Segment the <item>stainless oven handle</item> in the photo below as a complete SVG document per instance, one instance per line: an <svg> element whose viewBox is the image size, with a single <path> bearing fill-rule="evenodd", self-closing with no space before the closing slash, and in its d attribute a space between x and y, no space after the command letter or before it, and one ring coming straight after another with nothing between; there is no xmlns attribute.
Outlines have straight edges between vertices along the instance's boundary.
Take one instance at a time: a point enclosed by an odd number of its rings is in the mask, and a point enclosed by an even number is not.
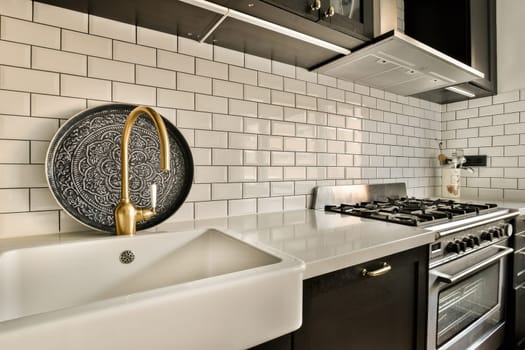
<svg viewBox="0 0 525 350"><path fill-rule="evenodd" d="M438 281L450 284L455 282L476 272L498 260L514 251L513 248L510 248L502 246L494 245L493 248L497 248L500 252L483 261L464 270L456 274L452 275L439 271L435 270L430 272L437 277Z"/></svg>

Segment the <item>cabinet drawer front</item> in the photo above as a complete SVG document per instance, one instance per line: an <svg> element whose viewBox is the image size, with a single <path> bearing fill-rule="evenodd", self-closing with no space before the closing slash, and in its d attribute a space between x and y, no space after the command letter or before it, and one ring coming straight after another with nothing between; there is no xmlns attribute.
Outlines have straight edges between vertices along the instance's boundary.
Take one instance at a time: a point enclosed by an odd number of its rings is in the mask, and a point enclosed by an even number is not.
<svg viewBox="0 0 525 350"><path fill-rule="evenodd" d="M525 248L521 248L521 249L515 251L514 256L514 285L518 285L524 283L525 281Z"/></svg>

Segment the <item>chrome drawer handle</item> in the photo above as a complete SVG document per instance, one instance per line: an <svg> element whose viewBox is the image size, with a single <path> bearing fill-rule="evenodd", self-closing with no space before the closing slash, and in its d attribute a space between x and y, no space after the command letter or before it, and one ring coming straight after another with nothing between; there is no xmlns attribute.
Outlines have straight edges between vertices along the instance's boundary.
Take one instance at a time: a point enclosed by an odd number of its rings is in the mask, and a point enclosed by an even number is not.
<svg viewBox="0 0 525 350"><path fill-rule="evenodd" d="M385 262L384 262L382 267L376 270L370 271L369 272L366 268L362 269L361 273L363 277L375 277L383 275L389 272L392 268L390 265Z"/></svg>

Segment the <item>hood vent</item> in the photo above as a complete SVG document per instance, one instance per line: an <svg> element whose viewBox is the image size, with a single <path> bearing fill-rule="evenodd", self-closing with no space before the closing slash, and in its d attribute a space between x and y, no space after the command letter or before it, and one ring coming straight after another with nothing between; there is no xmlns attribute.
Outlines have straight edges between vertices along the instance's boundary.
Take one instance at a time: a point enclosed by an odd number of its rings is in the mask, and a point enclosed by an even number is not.
<svg viewBox="0 0 525 350"><path fill-rule="evenodd" d="M343 57L321 66L317 67L314 71L327 75L369 86L402 95L410 95L455 85L484 77L483 73L424 44L404 34L394 30L377 38L372 42Z"/></svg>

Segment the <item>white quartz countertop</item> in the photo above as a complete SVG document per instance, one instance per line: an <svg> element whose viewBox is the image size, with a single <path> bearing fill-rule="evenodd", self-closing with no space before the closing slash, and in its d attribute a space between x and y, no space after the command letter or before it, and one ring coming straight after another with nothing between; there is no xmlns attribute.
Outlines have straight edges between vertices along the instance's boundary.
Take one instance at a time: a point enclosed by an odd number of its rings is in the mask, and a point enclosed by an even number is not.
<svg viewBox="0 0 525 350"><path fill-rule="evenodd" d="M434 232L420 228L326 212L322 210L305 209L299 210L190 221L159 224L153 231L185 231L206 228L223 229L238 232L245 240L263 244L300 259L306 262L305 279L369 261L427 244L434 240ZM106 234L87 232L86 233L60 234L0 240L0 251L29 246L59 243L79 239L88 239Z"/></svg>

